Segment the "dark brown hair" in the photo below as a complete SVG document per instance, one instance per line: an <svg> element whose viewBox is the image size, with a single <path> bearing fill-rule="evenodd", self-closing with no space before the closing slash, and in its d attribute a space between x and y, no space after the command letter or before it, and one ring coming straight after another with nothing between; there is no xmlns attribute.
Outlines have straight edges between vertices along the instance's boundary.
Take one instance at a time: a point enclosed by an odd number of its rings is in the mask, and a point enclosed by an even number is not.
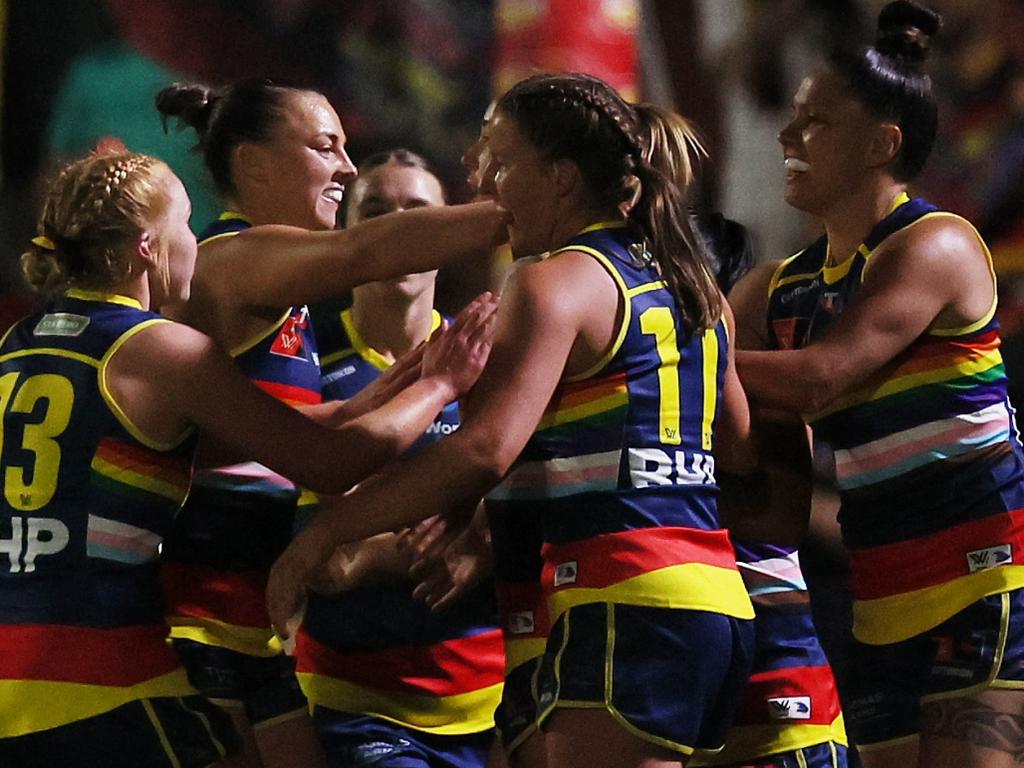
<svg viewBox="0 0 1024 768"><path fill-rule="evenodd" d="M518 83L499 99L495 111L511 118L525 138L549 160L569 159L578 167L594 207L600 209L618 208L634 196L636 179L640 182L641 194L627 216L636 235L644 241L676 301L685 326L692 332L710 328L721 318L722 306L721 297L707 263L701 238L694 233L688 213L685 191L648 161L644 139L635 111L611 86L595 77L583 74L536 75Z"/></svg>

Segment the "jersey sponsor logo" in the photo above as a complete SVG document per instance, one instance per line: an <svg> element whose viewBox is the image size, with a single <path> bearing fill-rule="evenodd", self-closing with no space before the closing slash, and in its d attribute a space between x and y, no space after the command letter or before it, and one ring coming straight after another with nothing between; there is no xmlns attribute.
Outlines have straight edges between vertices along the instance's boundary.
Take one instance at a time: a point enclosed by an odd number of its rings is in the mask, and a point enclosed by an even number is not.
<svg viewBox="0 0 1024 768"><path fill-rule="evenodd" d="M799 285L787 290L779 292L781 303L786 304L791 303L801 296L818 288L819 284L819 280L817 278L804 285Z"/></svg>
<svg viewBox="0 0 1024 768"><path fill-rule="evenodd" d="M555 587L576 583L578 576L578 561L567 561L556 566L553 579Z"/></svg>
<svg viewBox="0 0 1024 768"><path fill-rule="evenodd" d="M308 311L304 306L298 316L291 316L286 320L270 348L272 354L293 358L305 358L304 345L301 332L308 327Z"/></svg>
<svg viewBox="0 0 1024 768"><path fill-rule="evenodd" d="M61 520L55 518L11 516L11 537L5 538L0 535L0 555L6 555L9 561L9 573L31 573L35 571L37 557L57 554L66 548L70 539L68 528Z"/></svg>
<svg viewBox="0 0 1024 768"><path fill-rule="evenodd" d="M50 336L77 337L86 329L90 322L90 317L69 313L58 312L44 315L33 329L33 336Z"/></svg>
<svg viewBox="0 0 1024 768"><path fill-rule="evenodd" d="M349 364L330 372L322 377L322 385L325 386L350 375L354 374L357 370L356 366Z"/></svg>
<svg viewBox="0 0 1024 768"><path fill-rule="evenodd" d="M510 634L517 635L530 634L535 631L535 627L534 612L530 610L511 612L507 620L507 627Z"/></svg>
<svg viewBox="0 0 1024 768"><path fill-rule="evenodd" d="M810 720L811 712L811 696L794 696L792 697L775 697L767 699L768 711L770 717L774 720Z"/></svg>
<svg viewBox="0 0 1024 768"><path fill-rule="evenodd" d="M655 448L629 448L628 452L631 484L636 488L670 485L708 485L715 484L715 458L710 454L698 452L674 451L670 452Z"/></svg>
<svg viewBox="0 0 1024 768"><path fill-rule="evenodd" d="M968 568L970 573L986 570L1008 564L1013 562L1011 544L1004 544L972 551L966 554Z"/></svg>
<svg viewBox="0 0 1024 768"><path fill-rule="evenodd" d="M426 428L426 434L431 435L441 434L442 435L450 435L458 429L460 425L447 423L440 420L436 420Z"/></svg>

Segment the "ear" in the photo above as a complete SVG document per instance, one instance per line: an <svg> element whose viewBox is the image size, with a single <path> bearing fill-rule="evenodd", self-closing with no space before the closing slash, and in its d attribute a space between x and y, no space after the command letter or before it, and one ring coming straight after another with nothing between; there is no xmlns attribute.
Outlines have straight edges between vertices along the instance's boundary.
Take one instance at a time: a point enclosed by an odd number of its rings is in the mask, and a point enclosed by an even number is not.
<svg viewBox="0 0 1024 768"><path fill-rule="evenodd" d="M903 140L902 131L898 125L886 122L879 125L874 130L868 152L868 163L870 167L886 166L895 158L902 146Z"/></svg>
<svg viewBox="0 0 1024 768"><path fill-rule="evenodd" d="M578 166L573 161L566 159L562 159L552 162L552 174L556 188L560 196L566 196L581 188L582 179Z"/></svg>
<svg viewBox="0 0 1024 768"><path fill-rule="evenodd" d="M146 263L147 267L151 267L155 266L157 258L154 250L154 246L150 232L142 232L136 248L136 253L141 260Z"/></svg>
<svg viewBox="0 0 1024 768"><path fill-rule="evenodd" d="M246 178L254 181L265 182L271 178L272 170L269 154L263 146L250 142L241 142L232 149L232 163L233 173L236 178Z"/></svg>

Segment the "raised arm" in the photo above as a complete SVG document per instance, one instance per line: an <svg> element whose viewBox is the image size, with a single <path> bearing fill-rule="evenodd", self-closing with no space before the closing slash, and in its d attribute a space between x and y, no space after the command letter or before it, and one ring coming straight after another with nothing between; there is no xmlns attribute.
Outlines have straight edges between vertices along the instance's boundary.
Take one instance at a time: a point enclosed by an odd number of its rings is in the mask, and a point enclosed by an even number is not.
<svg viewBox="0 0 1024 768"><path fill-rule="evenodd" d="M309 303L344 294L354 286L411 273L429 271L461 258L487 253L505 238L505 212L491 201L458 206L432 207L384 215L361 222L347 229L320 232L275 225L260 226L204 244L195 279L201 291L234 306L254 308L278 308L298 304Z"/></svg>
<svg viewBox="0 0 1024 768"><path fill-rule="evenodd" d="M949 215L929 217L889 238L871 259L856 297L819 340L803 349L765 352L742 351L736 356L740 377L749 394L766 406L804 413L820 410L891 361L923 333L934 328L967 326L985 316L993 305L995 286L986 248L973 228L960 218Z"/></svg>

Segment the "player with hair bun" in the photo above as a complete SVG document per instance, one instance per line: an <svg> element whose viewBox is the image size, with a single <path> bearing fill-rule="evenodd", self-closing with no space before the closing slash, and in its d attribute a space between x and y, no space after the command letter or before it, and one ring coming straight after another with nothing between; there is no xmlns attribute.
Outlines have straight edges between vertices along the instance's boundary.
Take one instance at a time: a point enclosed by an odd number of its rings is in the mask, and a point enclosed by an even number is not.
<svg viewBox="0 0 1024 768"><path fill-rule="evenodd" d="M926 163L936 135L937 111L923 64L941 21L936 13L916 3L900 0L881 9L874 46L837 52L803 81L795 96L793 118L779 135L786 168L785 200L822 220L826 234L761 279L767 301L765 329L772 351L738 351L740 374L750 395L765 406L804 413L816 436L833 449L841 501L839 520L849 559L854 606L849 676L839 681L850 735L866 768L996 766L1015 764L1024 746L1024 462L999 349L995 276L987 247L969 222L908 193L908 186Z"/></svg>

